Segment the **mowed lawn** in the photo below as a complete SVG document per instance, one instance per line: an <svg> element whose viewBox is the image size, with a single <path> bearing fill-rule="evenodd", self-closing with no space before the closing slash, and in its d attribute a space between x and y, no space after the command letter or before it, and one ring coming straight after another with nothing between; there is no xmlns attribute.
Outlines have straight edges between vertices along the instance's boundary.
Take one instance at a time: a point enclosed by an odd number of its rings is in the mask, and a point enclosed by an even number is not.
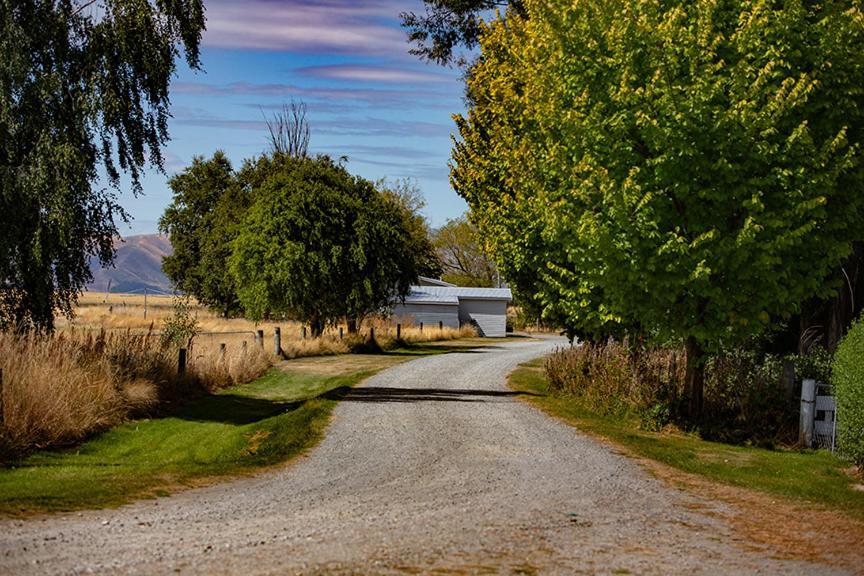
<svg viewBox="0 0 864 576"><path fill-rule="evenodd" d="M381 354L356 354L298 359L285 362L254 382L224 390L189 403L164 417L131 421L105 432L73 449L39 452L0 472L0 515L26 515L35 513L118 506L134 499L163 496L181 487L200 485L228 476L247 474L268 466L284 462L312 447L322 438L332 412L341 394L364 379L389 366L416 357L487 345L498 339L469 338L462 340L419 344Z"/></svg>
<svg viewBox="0 0 864 576"><path fill-rule="evenodd" d="M851 464L824 450L815 451L772 450L705 441L694 434L641 431L637 419L603 416L592 412L572 397L550 395L547 391L547 382L542 366L544 361L540 359L523 365L509 377L513 390L533 394L524 398L546 412L591 434L607 439L632 454L658 462L684 472L695 474L723 484L752 489L803 503L823 506L853 515L864 521L864 481L851 475Z"/></svg>

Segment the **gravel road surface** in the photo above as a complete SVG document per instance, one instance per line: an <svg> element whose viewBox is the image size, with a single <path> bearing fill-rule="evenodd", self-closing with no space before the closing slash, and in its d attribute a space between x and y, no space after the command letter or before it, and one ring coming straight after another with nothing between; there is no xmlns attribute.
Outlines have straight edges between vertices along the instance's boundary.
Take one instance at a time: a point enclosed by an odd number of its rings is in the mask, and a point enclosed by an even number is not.
<svg viewBox="0 0 864 576"><path fill-rule="evenodd" d="M0 522L0 574L155 573L212 574L388 574L441 572L461 574L489 573L546 574L609 573L670 574L764 574L831 573L830 568L773 559L768 553L741 539L714 513L723 509L677 490L651 477L636 464L518 400L506 390L506 375L520 363L547 352L563 341L545 340L491 345L485 349L422 358L385 370L354 391L338 406L325 440L305 457L276 471L116 509Z"/></svg>

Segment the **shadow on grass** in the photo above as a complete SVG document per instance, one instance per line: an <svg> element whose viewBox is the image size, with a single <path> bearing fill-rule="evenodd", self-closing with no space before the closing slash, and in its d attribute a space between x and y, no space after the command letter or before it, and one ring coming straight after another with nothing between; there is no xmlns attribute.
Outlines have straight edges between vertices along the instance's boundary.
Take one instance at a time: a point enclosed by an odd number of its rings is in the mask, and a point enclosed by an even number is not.
<svg viewBox="0 0 864 576"><path fill-rule="evenodd" d="M504 349L500 346L492 345L479 345L475 347L470 347L454 345L433 345L413 344L404 346L384 353L388 355L399 356L415 356L433 354L441 354L455 352L469 354L484 354L496 349Z"/></svg>
<svg viewBox="0 0 864 576"><path fill-rule="evenodd" d="M341 387L325 393L323 397L333 400L353 402L399 403L408 402L486 402L496 399L504 399L519 396L533 396L537 394L521 392L485 390L423 388L365 387L359 388Z"/></svg>
<svg viewBox="0 0 864 576"><path fill-rule="evenodd" d="M295 410L302 405L304 401L286 402L281 402L245 396L227 395L210 396L180 409L173 416L182 420L206 422L217 422L242 426Z"/></svg>

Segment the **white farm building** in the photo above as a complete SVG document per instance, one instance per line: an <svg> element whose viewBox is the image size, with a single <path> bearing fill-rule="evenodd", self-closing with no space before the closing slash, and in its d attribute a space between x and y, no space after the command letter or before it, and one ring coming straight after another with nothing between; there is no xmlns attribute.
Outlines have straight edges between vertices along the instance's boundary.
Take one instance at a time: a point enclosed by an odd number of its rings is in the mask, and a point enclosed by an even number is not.
<svg viewBox="0 0 864 576"><path fill-rule="evenodd" d="M406 323L410 321L416 326L438 327L440 325L457 328L465 324L472 324L477 328L479 335L487 337L506 337L506 321L507 305L512 299L512 294L509 288L483 288L461 287L438 280L421 277L418 286L412 286L411 292L402 303L397 304L392 315Z"/></svg>

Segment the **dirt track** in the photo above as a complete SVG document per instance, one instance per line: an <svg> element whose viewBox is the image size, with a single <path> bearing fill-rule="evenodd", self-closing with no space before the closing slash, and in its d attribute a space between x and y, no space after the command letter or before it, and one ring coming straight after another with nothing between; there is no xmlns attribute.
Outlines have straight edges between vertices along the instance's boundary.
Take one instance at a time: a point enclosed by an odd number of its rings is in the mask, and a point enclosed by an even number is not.
<svg viewBox="0 0 864 576"><path fill-rule="evenodd" d="M717 506L668 487L627 459L517 400L506 390L505 377L518 364L544 353L561 342L548 340L491 346L487 349L422 358L387 369L350 394L337 409L326 439L312 453L277 471L111 510L0 523L0 573L197 573L270 574L301 573L417 573L438 569L460 573L697 573L832 573L824 567L771 559L767 553L738 538L715 513Z"/></svg>

